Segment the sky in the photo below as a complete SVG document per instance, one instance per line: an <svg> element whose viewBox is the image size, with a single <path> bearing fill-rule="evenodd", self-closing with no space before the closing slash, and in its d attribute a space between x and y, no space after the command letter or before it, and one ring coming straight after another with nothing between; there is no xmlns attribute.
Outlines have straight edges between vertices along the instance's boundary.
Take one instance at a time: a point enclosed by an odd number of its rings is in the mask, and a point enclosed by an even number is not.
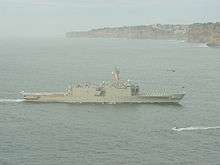
<svg viewBox="0 0 220 165"><path fill-rule="evenodd" d="M87 30L95 28L121 26L144 25L159 23L164 24L170 23L171 24L188 24L198 22L220 22L220 0L0 0L0 37L39 36L63 36L66 32L70 31Z"/></svg>

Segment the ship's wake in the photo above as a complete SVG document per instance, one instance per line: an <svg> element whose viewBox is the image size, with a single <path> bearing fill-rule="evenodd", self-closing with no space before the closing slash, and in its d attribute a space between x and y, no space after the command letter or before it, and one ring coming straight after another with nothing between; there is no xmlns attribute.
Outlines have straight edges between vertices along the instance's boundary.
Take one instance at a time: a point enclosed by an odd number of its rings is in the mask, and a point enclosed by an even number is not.
<svg viewBox="0 0 220 165"><path fill-rule="evenodd" d="M196 44L192 47L199 48L207 48L209 47L205 44Z"/></svg>
<svg viewBox="0 0 220 165"><path fill-rule="evenodd" d="M24 101L24 99L0 99L0 103L19 103Z"/></svg>
<svg viewBox="0 0 220 165"><path fill-rule="evenodd" d="M220 126L209 127L199 126L191 127L193 126L189 127L185 127L181 128L175 127L171 129L174 131L188 131L199 130L203 130L216 129L220 129Z"/></svg>

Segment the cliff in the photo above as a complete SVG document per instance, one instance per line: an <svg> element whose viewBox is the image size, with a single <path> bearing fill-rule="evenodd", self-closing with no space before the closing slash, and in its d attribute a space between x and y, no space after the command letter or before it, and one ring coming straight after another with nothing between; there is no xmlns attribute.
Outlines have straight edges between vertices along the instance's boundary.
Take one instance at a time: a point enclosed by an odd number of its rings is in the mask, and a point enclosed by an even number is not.
<svg viewBox="0 0 220 165"><path fill-rule="evenodd" d="M187 39L189 42L206 43L212 42L216 42L218 41L213 39L215 38L219 38L217 37L220 36L220 23L197 23L189 26L188 35Z"/></svg>
<svg viewBox="0 0 220 165"><path fill-rule="evenodd" d="M98 38L96 37L105 38L119 38L138 39L161 39L178 38L182 38L186 36L186 30L188 26L186 25L165 25L158 24L154 25L150 25L144 26L146 25L138 26L127 26L121 27L107 28L109 27L99 29L95 29L88 31L74 32L70 32L66 33L67 38L68 37L83 37Z"/></svg>
<svg viewBox="0 0 220 165"><path fill-rule="evenodd" d="M212 38L216 38L216 36L220 36L220 24L219 22L217 23L198 23L187 25L180 25L182 24L176 25L167 24L165 25L159 24L149 25L135 26L131 26L117 27L111 28L105 27L107 28L93 29L88 31L70 32L66 33L66 37L79 37L100 38L118 38L139 39L177 39L188 40L186 41L191 42L206 43L220 41Z"/></svg>

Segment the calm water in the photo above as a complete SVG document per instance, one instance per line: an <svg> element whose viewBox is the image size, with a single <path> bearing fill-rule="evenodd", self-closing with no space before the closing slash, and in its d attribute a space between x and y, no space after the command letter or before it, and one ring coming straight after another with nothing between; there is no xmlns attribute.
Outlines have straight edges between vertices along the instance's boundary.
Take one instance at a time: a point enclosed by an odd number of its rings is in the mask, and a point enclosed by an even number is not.
<svg viewBox="0 0 220 165"><path fill-rule="evenodd" d="M32 39L12 40L8 39L0 41L0 164L11 165L30 165L88 164L92 165L103 164L111 165L116 164L185 164L219 164L220 160L220 67L220 49L208 48L200 44L192 44L176 41L131 40L115 39ZM187 94L180 105L155 105L151 104L141 105L79 105L50 103L46 104L26 103L20 101L19 91L61 91L69 84L86 80L96 82L110 79L112 69L116 66L120 66L122 76L138 82L142 88L164 87L168 88L183 88ZM172 129L173 127L184 128L178 130ZM167 71L175 68L175 72Z"/></svg>

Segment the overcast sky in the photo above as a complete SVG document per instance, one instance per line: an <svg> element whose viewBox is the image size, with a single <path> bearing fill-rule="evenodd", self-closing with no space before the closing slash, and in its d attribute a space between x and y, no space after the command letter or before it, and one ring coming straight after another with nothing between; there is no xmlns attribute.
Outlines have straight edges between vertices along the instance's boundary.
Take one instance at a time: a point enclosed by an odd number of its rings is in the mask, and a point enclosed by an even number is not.
<svg viewBox="0 0 220 165"><path fill-rule="evenodd" d="M111 26L138 25L161 23L182 23L205 22L213 22L220 21L220 0L0 0L0 34L2 37L25 36L61 36L65 34L65 32L75 30L87 30L93 28Z"/></svg>

